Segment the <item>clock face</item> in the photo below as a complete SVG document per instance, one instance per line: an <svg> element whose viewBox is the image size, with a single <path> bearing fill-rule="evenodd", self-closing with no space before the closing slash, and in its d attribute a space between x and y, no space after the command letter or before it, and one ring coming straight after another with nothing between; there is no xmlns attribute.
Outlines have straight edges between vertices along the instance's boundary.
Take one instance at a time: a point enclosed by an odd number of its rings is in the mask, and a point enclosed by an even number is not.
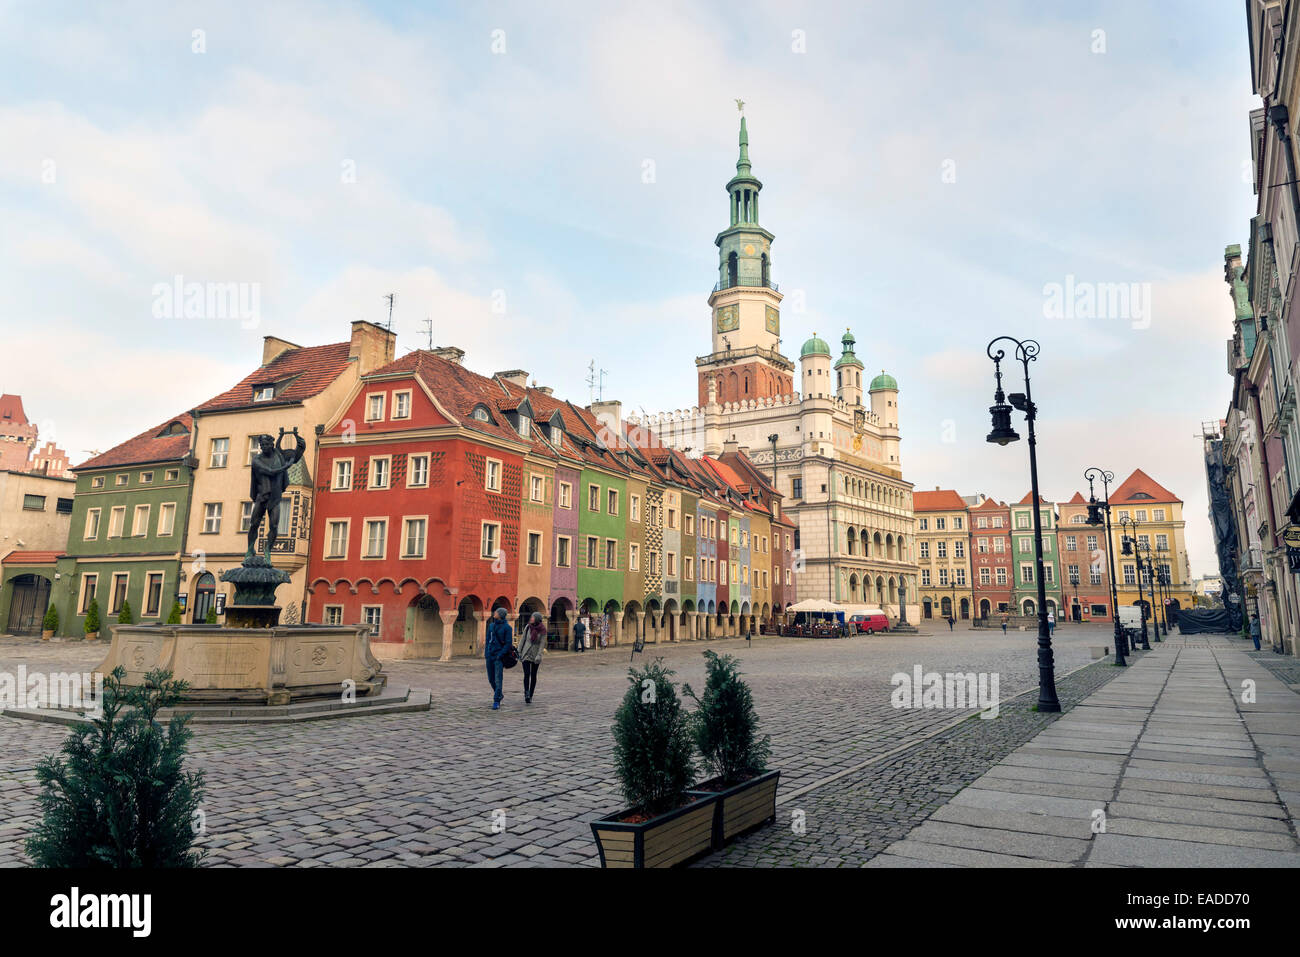
<svg viewBox="0 0 1300 957"><path fill-rule="evenodd" d="M746 256L753 256L755 252L755 247L751 244L747 244L744 249Z"/></svg>
<svg viewBox="0 0 1300 957"><path fill-rule="evenodd" d="M766 328L768 332L774 335L779 335L779 313L777 308L768 304L766 307Z"/></svg>
<svg viewBox="0 0 1300 957"><path fill-rule="evenodd" d="M716 328L719 333L736 330L739 322L738 311L738 304L732 304L719 307L715 310Z"/></svg>

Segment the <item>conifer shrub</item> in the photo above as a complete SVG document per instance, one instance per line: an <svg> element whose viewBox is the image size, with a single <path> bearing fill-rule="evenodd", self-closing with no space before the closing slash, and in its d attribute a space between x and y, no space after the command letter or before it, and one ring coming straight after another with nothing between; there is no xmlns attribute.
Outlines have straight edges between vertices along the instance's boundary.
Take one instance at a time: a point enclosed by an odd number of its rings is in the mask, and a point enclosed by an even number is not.
<svg viewBox="0 0 1300 957"><path fill-rule="evenodd" d="M92 599L88 607L83 626L83 630L87 634L99 632L101 626L99 608L97 599Z"/></svg>
<svg viewBox="0 0 1300 957"><path fill-rule="evenodd" d="M180 605L178 601L174 601L168 616L166 620L166 624L171 625L182 623L182 613Z"/></svg>
<svg viewBox="0 0 1300 957"><path fill-rule="evenodd" d="M682 804L694 778L693 753L689 720L671 678L674 672L664 666L660 658L639 669L630 667L628 674L630 685L615 715L613 727L615 742L615 767L628 808L650 817L673 810Z"/></svg>
<svg viewBox="0 0 1300 957"><path fill-rule="evenodd" d="M217 614L215 605L211 605L208 610L205 617L205 623L214 625L218 623Z"/></svg>
<svg viewBox="0 0 1300 957"><path fill-rule="evenodd" d="M123 604L118 617L118 624L133 624L132 610L128 600L124 599Z"/></svg>
<svg viewBox="0 0 1300 957"><path fill-rule="evenodd" d="M59 617L55 605L50 604L43 618L43 630L50 631L57 631L59 622Z"/></svg>
<svg viewBox="0 0 1300 957"><path fill-rule="evenodd" d="M749 686L740 676L737 659L730 655L721 656L710 650L704 652L706 663L706 681L702 696L697 696L687 683L682 692L696 701L698 705L690 721L694 743L709 774L724 786L732 786L766 771L770 750L770 736L758 737L758 718Z"/></svg>
<svg viewBox="0 0 1300 957"><path fill-rule="evenodd" d="M123 688L124 667L119 666L105 678L101 716L73 728L57 755L44 758L36 768L42 819L25 844L30 859L38 867L133 868L194 867L201 863L207 851L194 849L196 812L202 800L203 772L186 772L183 766L192 732L187 726L190 715L174 715L165 728L155 719L159 709L174 706L188 685L164 670L148 673L144 687Z"/></svg>

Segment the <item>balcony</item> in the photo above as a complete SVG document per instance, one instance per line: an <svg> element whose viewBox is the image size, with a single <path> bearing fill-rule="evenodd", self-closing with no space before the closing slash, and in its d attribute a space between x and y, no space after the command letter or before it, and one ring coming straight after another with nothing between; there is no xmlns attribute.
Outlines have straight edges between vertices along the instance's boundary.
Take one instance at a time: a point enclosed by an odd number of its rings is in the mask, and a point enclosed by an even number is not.
<svg viewBox="0 0 1300 957"><path fill-rule="evenodd" d="M718 292L724 289L739 288L769 288L776 292L779 292L779 284L769 281L765 283L738 283L731 285L725 285L719 280L713 288L713 292Z"/></svg>

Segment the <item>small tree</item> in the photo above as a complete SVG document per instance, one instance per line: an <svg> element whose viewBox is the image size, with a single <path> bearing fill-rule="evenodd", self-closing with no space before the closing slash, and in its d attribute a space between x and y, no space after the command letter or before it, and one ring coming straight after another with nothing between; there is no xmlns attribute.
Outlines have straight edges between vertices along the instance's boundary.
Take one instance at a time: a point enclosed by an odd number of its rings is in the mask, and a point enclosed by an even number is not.
<svg viewBox="0 0 1300 957"><path fill-rule="evenodd" d="M92 599L88 607L82 630L87 634L96 633L100 630L100 620L99 607L96 599Z"/></svg>
<svg viewBox="0 0 1300 957"><path fill-rule="evenodd" d="M182 622L182 613L180 605L178 601L174 601L166 621L166 625L179 624Z"/></svg>
<svg viewBox="0 0 1300 957"><path fill-rule="evenodd" d="M205 616L205 624L217 624L217 614L215 605L209 606L209 608Z"/></svg>
<svg viewBox="0 0 1300 957"><path fill-rule="evenodd" d="M720 778L723 785L734 785L764 772L770 752L770 736L758 737L758 720L750 688L740 676L736 659L732 655L721 656L710 650L704 652L706 663L706 682L702 698L696 695L687 683L682 692L694 699L698 706L691 721L694 740L704 764L713 777Z"/></svg>
<svg viewBox="0 0 1300 957"><path fill-rule="evenodd" d="M105 680L101 716L76 726L61 747L61 757L45 757L36 768L43 817L25 846L35 866L50 868L83 867L137 868L198 866L207 852L191 849L196 833L192 825L202 797L203 773L182 770L191 731L186 726L190 715L174 715L166 729L155 720L159 709L176 704L187 685L171 679L170 672L150 672L143 687L123 688L124 667L118 666Z"/></svg>
<svg viewBox="0 0 1300 957"><path fill-rule="evenodd" d="M133 620L131 608L128 600L123 599L123 604L118 617L118 624L132 624Z"/></svg>
<svg viewBox="0 0 1300 957"><path fill-rule="evenodd" d="M614 717L615 767L627 805L652 816L672 810L682 803L685 791L693 783L692 750L689 720L670 678L674 673L657 659L641 669L629 668L628 675L630 685Z"/></svg>
<svg viewBox="0 0 1300 957"><path fill-rule="evenodd" d="M43 630L50 631L57 631L59 622L59 616L55 605L51 604L48 607L43 619Z"/></svg>

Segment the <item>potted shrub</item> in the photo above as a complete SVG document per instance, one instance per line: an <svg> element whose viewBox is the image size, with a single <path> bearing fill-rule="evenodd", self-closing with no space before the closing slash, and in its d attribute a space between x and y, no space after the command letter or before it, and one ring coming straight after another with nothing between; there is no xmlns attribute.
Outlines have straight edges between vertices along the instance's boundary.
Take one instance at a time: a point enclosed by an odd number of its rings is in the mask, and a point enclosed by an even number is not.
<svg viewBox="0 0 1300 957"><path fill-rule="evenodd" d="M47 609L43 619L42 634L42 640L47 641L54 635L58 627L58 614L55 606L52 603Z"/></svg>
<svg viewBox="0 0 1300 957"><path fill-rule="evenodd" d="M174 601L168 616L165 623L169 625L180 624L182 621L182 612L178 601Z"/></svg>
<svg viewBox="0 0 1300 957"><path fill-rule="evenodd" d="M131 607L128 600L124 599L119 615L118 620L118 624L130 624L134 623Z"/></svg>
<svg viewBox="0 0 1300 957"><path fill-rule="evenodd" d="M735 657L706 650L706 682L702 696L697 696L687 684L683 689L698 705L691 722L695 744L710 778L696 787L692 793L715 796L714 848L718 849L735 836L774 819L776 814L776 796L780 772L766 770L770 750L770 736L759 738L757 717L750 688L741 678Z"/></svg>
<svg viewBox="0 0 1300 957"><path fill-rule="evenodd" d="M92 599L88 607L83 626L86 640L95 640L99 637L100 621L99 609L97 599Z"/></svg>
<svg viewBox="0 0 1300 957"><path fill-rule="evenodd" d="M218 621L215 605L211 605L208 609L204 621L205 624L216 625Z"/></svg>
<svg viewBox="0 0 1300 957"><path fill-rule="evenodd" d="M631 668L628 672L630 686L614 718L615 762L627 808L590 823L603 867L673 867L711 850L715 796L688 793L693 780L693 751L689 718L670 679L673 673L658 659L641 669Z"/></svg>

